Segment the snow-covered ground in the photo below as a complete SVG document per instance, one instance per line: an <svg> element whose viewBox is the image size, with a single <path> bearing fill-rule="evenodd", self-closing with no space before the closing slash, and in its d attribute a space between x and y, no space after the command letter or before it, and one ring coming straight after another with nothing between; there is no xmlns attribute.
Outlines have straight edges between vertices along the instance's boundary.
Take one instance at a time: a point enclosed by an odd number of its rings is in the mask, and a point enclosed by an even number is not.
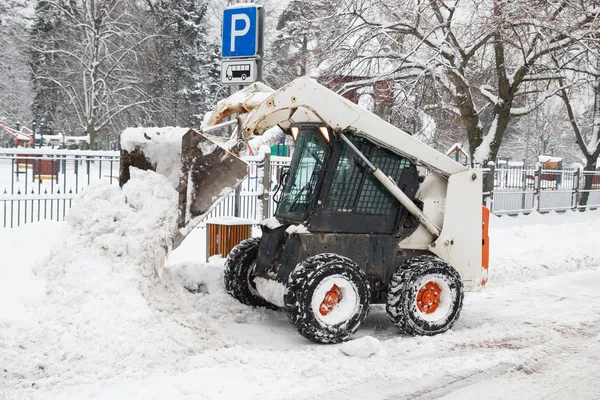
<svg viewBox="0 0 600 400"><path fill-rule="evenodd" d="M573 213L491 218L491 279L485 291L466 294L462 315L452 330L436 337L400 336L381 306L373 306L366 322L352 341L337 345L316 345L299 336L281 312L247 308L226 295L221 283L223 260L213 259L207 264L198 256L202 241L193 235L162 264L168 227L174 223L176 193L159 174L138 171L134 179L122 189L106 183L87 189L63 223L36 223L13 229L0 229L0 399L144 398L238 399L399 399L403 398L494 399L597 399L600 381L600 212Z"/></svg>

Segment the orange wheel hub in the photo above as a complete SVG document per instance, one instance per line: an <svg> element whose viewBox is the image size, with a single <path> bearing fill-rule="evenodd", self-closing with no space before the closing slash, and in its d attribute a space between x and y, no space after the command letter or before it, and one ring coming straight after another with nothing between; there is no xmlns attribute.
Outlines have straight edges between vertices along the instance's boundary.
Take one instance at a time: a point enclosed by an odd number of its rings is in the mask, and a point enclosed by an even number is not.
<svg viewBox="0 0 600 400"><path fill-rule="evenodd" d="M320 314L324 316L328 314L332 310L334 309L337 304L341 301L342 297L342 292L340 288L335 284L334 284L330 290L326 293L322 302L320 305L319 310Z"/></svg>
<svg viewBox="0 0 600 400"><path fill-rule="evenodd" d="M416 300L418 309L422 312L426 314L430 314L434 312L440 304L441 290L438 284L432 281L429 281L419 289Z"/></svg>

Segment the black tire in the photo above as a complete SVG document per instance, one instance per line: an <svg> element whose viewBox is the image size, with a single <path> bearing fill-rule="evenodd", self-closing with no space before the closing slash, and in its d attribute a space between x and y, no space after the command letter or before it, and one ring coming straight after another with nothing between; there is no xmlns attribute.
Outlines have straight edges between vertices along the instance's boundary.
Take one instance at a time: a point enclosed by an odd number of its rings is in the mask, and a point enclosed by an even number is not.
<svg viewBox="0 0 600 400"><path fill-rule="evenodd" d="M451 328L458 318L462 307L464 292L463 284L459 274L454 268L444 261L431 255L425 255L412 258L404 263L392 276L388 290L386 311L391 320L402 332L412 335L430 336L442 333ZM424 298L429 293L429 304ZM417 303L419 298L423 300L419 307ZM437 286L425 285L433 282Z"/></svg>
<svg viewBox="0 0 600 400"><path fill-rule="evenodd" d="M227 292L233 297L243 304L251 306L256 306L277 309L276 307L262 298L258 293L252 277L252 272L256 262L260 238L251 238L243 241L233 248L229 255L225 264L224 273L224 285Z"/></svg>
<svg viewBox="0 0 600 400"><path fill-rule="evenodd" d="M331 253L324 253L308 258L296 266L289 278L284 299L288 319L297 329L301 335L310 340L319 343L336 343L346 340L356 331L366 318L368 312L370 299L370 289L366 275L353 261L345 257ZM323 294L329 293L338 282L342 287L340 288L342 295L340 302L324 316L313 307L313 297L320 296L314 300L324 299Z"/></svg>

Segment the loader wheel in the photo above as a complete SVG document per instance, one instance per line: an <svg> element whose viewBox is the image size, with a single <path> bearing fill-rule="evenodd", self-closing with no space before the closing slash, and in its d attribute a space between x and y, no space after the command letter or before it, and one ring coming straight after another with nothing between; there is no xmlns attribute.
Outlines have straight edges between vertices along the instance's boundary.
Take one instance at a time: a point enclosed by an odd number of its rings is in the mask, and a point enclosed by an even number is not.
<svg viewBox="0 0 600 400"><path fill-rule="evenodd" d="M459 274L452 266L437 257L426 255L412 258L404 263L392 276L387 296L387 304L386 308L388 315L392 321L402 332L412 335L423 335L430 336L445 332L450 329L458 318L461 310L464 294L463 285Z"/></svg>
<svg viewBox="0 0 600 400"><path fill-rule="evenodd" d="M227 292L233 297L243 304L251 306L258 306L276 309L276 307L265 300L258 294L253 278L253 272L256 262L260 238L251 238L243 241L233 248L229 255L225 264L224 275L224 285Z"/></svg>
<svg viewBox="0 0 600 400"><path fill-rule="evenodd" d="M296 327L300 334L308 339L318 343L336 343L346 340L356 331L366 318L369 309L370 289L366 275L354 262L347 258L336 254L324 253L308 258L296 266L289 278L284 299L288 320Z"/></svg>

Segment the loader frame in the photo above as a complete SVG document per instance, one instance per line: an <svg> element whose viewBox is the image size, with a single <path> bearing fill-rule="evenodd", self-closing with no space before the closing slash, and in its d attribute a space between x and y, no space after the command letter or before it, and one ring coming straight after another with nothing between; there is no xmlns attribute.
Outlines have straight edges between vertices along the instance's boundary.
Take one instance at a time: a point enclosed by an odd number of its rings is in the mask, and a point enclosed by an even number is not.
<svg viewBox="0 0 600 400"><path fill-rule="evenodd" d="M384 120L331 91L310 78L304 77L296 80L273 93L249 114L245 122L244 139L253 134L260 134L275 124L291 133L292 124L308 121L319 121L332 132L342 137L351 134L355 137L361 137L372 143L408 159L417 166L424 167L431 172L424 179L413 201L405 196L395 183L385 179L385 175L377 172L377 165L373 165L377 179L421 222L413 234L401 241L397 247L397 251L427 251L447 262L459 272L466 290L476 290L483 285L487 272L483 265L481 228L483 219L482 202L483 171L467 168ZM422 202L422 208L417 207L416 202Z"/></svg>

